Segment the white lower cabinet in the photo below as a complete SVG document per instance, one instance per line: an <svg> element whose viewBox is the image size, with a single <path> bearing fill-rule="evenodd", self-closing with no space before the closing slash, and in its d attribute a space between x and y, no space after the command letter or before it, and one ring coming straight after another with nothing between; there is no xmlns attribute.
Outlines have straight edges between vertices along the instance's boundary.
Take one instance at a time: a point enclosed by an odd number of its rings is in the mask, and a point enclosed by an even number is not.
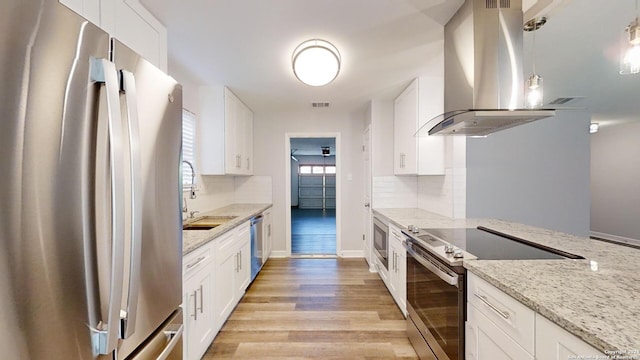
<svg viewBox="0 0 640 360"><path fill-rule="evenodd" d="M185 332L184 351L184 359L200 359L215 336L216 330L215 325L213 293L214 279L214 268L212 244L208 245L184 257L183 303Z"/></svg>
<svg viewBox="0 0 640 360"><path fill-rule="evenodd" d="M272 225L273 223L271 211L270 209L263 212L262 215L264 216L263 227L263 254L262 252L263 265L267 261L271 253L272 249Z"/></svg>
<svg viewBox="0 0 640 360"><path fill-rule="evenodd" d="M473 305L469 304L467 308L467 314L465 346L465 360L511 360L528 359L532 360L535 358L526 351L503 331L477 309Z"/></svg>
<svg viewBox="0 0 640 360"><path fill-rule="evenodd" d="M216 275L216 292L214 296L217 321L220 327L222 326L235 307L242 297L250 281L250 263L251 259L250 246L250 223L246 222L228 234L223 236L216 241L216 263L215 267Z"/></svg>
<svg viewBox="0 0 640 360"><path fill-rule="evenodd" d="M467 271L467 320L465 326L465 355L467 360L508 359L563 360L580 358L581 356L595 359L594 355L604 356L604 354L573 335L472 273Z"/></svg>
<svg viewBox="0 0 640 360"><path fill-rule="evenodd" d="M250 223L247 221L184 257L183 262L183 302L185 334L183 344L184 360L196 360L202 357L222 326L244 294L249 283L251 274Z"/></svg>
<svg viewBox="0 0 640 360"><path fill-rule="evenodd" d="M542 360L562 360L583 358L598 359L596 358L605 359L604 354L568 332L539 314L536 314L536 358Z"/></svg>
<svg viewBox="0 0 640 360"><path fill-rule="evenodd" d="M401 311L406 316L407 312L406 307L406 251L403 244L404 236L399 228L392 224L389 224L389 253L390 255L388 259L389 263L389 279L388 284L389 290Z"/></svg>

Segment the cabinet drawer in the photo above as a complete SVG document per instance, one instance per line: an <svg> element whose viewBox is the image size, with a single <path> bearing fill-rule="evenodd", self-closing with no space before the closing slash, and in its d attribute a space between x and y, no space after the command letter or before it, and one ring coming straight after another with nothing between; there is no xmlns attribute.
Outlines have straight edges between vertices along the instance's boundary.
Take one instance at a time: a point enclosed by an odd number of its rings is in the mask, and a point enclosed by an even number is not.
<svg viewBox="0 0 640 360"><path fill-rule="evenodd" d="M194 273L198 270L202 268L213 259L213 253L211 243L209 243L201 248L196 250L191 253L187 254L183 259L183 277L185 278Z"/></svg>
<svg viewBox="0 0 640 360"><path fill-rule="evenodd" d="M467 298L469 303L474 305L476 309L487 317L499 328L507 334L513 339L529 353L534 354L535 312L511 297L488 283L472 273L468 272L467 283Z"/></svg>

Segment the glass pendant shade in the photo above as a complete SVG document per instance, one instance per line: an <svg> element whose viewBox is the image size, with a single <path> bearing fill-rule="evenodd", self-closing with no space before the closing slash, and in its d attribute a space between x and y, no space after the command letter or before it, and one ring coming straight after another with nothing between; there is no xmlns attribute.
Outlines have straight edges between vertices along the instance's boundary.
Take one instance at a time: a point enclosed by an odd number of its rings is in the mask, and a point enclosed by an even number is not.
<svg viewBox="0 0 640 360"><path fill-rule="evenodd" d="M293 51L292 62L293 70L296 77L302 82L311 86L321 86L326 85L333 81L337 76L340 70L341 60L340 55L336 47L326 41L318 39L312 39L302 43Z"/></svg>
<svg viewBox="0 0 640 360"><path fill-rule="evenodd" d="M533 74L527 79L527 86L525 90L525 107L529 109L541 108L543 104L543 79L539 75Z"/></svg>
<svg viewBox="0 0 640 360"><path fill-rule="evenodd" d="M640 22L637 17L625 30L622 50L620 68L620 74L636 74L640 73Z"/></svg>

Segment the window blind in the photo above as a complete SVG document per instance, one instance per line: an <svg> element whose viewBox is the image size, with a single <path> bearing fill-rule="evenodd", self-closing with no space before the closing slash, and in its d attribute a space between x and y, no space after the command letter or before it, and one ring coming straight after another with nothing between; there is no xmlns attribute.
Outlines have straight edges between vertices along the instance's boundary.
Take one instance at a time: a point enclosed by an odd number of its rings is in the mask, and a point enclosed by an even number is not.
<svg viewBox="0 0 640 360"><path fill-rule="evenodd" d="M196 119L195 114L183 108L182 117L182 159L189 162L193 165L195 171L195 145L196 123ZM186 163L182 163L182 177L183 189L190 189L194 184L191 183L192 175L192 170Z"/></svg>

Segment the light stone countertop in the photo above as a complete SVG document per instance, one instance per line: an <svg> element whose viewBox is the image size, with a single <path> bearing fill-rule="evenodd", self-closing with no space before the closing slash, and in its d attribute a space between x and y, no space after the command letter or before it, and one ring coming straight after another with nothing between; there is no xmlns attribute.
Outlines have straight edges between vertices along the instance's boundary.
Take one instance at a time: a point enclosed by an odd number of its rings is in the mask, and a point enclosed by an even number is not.
<svg viewBox="0 0 640 360"><path fill-rule="evenodd" d="M194 219L186 222L192 222L204 216L237 216L233 219L210 230L183 230L183 256L202 246L236 227L255 216L270 208L273 204L234 204L203 213Z"/></svg>
<svg viewBox="0 0 640 360"><path fill-rule="evenodd" d="M412 225L424 228L474 227L481 225L518 237L571 253L583 256L585 260L464 260L464 267L599 350L603 352L616 351L636 356L627 359L640 359L640 299L640 250L632 248L526 225L492 219L452 219L420 209L374 209L375 214L384 216L402 228Z"/></svg>

